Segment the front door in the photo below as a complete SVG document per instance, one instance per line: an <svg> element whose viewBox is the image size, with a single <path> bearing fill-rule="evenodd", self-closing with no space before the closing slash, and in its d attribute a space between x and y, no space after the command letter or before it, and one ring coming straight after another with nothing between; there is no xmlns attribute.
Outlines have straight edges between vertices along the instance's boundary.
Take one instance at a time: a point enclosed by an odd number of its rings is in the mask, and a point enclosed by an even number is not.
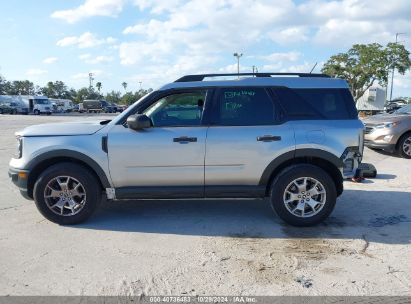
<svg viewBox="0 0 411 304"><path fill-rule="evenodd" d="M112 180L116 189L116 196L121 198L196 197L204 197L204 166L205 144L207 127L202 126L203 111L207 95L206 90L194 90L190 92L174 93L162 97L146 108L142 113L150 117L153 123L153 127L138 131L133 130L123 125L115 125L108 134L108 148L110 172Z"/></svg>

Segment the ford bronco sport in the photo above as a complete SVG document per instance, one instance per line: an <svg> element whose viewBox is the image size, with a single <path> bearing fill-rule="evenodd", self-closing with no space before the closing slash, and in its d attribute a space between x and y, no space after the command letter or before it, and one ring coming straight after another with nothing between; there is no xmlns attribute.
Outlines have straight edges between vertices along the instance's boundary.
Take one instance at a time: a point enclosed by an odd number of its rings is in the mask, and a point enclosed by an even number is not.
<svg viewBox="0 0 411 304"><path fill-rule="evenodd" d="M145 96L111 121L61 123L31 126L16 133L18 145L17 154L10 162L9 175L25 197L34 200L39 211L49 220L61 224L74 224L86 220L97 207L103 194L110 200L135 199L268 198L274 210L287 223L298 226L307 226L321 222L333 211L337 197L343 192L343 179L354 177L362 158L364 125L358 119L353 99L345 81L319 74L243 73L239 79L231 80L216 78L237 75L225 74L187 75Z"/></svg>

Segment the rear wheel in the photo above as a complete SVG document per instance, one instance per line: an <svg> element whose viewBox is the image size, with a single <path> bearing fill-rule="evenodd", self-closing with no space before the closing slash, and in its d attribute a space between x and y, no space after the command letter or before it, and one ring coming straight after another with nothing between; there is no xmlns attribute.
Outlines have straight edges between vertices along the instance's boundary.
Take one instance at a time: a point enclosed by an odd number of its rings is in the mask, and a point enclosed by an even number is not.
<svg viewBox="0 0 411 304"><path fill-rule="evenodd" d="M411 159L411 133L405 133L400 139L398 145L398 151L400 156L404 158Z"/></svg>
<svg viewBox="0 0 411 304"><path fill-rule="evenodd" d="M40 113L40 111L36 109L32 112L36 115L39 115Z"/></svg>
<svg viewBox="0 0 411 304"><path fill-rule="evenodd" d="M85 168L79 165L71 163L60 163L50 167L41 174L35 183L33 192L36 205L41 214L49 220L56 223L65 225L76 224L84 221L90 217L100 203L102 190L97 180L91 172Z"/></svg>
<svg viewBox="0 0 411 304"><path fill-rule="evenodd" d="M271 189L271 204L274 210L282 220L291 225L298 226L309 226L317 224L321 222L328 217L333 210L336 202L337 193L335 184L331 177L323 170L317 166L306 164L292 166L283 170L273 181Z"/></svg>

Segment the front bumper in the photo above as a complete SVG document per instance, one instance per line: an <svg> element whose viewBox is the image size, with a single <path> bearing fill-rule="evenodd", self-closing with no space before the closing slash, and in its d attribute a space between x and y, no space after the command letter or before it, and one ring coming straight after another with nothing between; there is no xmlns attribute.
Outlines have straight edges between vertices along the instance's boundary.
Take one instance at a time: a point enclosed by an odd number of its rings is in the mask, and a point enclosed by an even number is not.
<svg viewBox="0 0 411 304"><path fill-rule="evenodd" d="M369 140L365 140L364 143L365 146L371 148L375 149L379 149L392 153L395 151L396 147L396 145L395 144L385 143L377 143Z"/></svg>
<svg viewBox="0 0 411 304"><path fill-rule="evenodd" d="M11 179L11 180L19 189L21 194L27 199L33 200L32 199L28 193L28 181L29 171L27 170L17 169L13 168L9 168L8 174Z"/></svg>

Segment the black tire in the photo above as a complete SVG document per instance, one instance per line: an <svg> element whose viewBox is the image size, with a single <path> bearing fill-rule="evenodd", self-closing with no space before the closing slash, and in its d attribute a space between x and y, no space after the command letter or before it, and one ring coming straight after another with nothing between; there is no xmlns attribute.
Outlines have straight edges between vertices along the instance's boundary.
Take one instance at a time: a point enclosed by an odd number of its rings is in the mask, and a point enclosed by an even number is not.
<svg viewBox="0 0 411 304"><path fill-rule="evenodd" d="M0 110L0 114L3 114L3 110L1 108Z"/></svg>
<svg viewBox="0 0 411 304"><path fill-rule="evenodd" d="M411 155L407 154L407 152L411 150L409 150L405 151L404 144L407 140L407 144L410 140L411 142L411 132L405 133L407 134L402 135L398 142L398 152L399 156L400 156L407 159L411 159ZM410 149L409 147L408 149Z"/></svg>
<svg viewBox="0 0 411 304"><path fill-rule="evenodd" d="M87 169L80 165L69 163L60 163L50 167L42 173L40 175L35 183L33 192L35 204L42 215L49 220L57 224L66 225L78 224L88 219L97 208L101 201L102 190L98 181L94 175ZM65 216L54 213L48 206L45 199L44 194L48 183L58 176L69 176L75 179L81 183L85 193L86 193L86 199L84 205L80 211L73 215L67 215Z"/></svg>
<svg viewBox="0 0 411 304"><path fill-rule="evenodd" d="M33 111L34 115L40 115L40 111L36 109L36 110Z"/></svg>
<svg viewBox="0 0 411 304"><path fill-rule="evenodd" d="M316 166L308 164L300 164L296 165L293 165L285 169L276 176L272 182L270 195L271 205L273 209L282 220L291 225L296 226L310 226L318 224L327 218L333 210L335 206L337 195L336 187L332 178L322 169ZM285 191L294 180L305 177L314 179L321 183L325 191L324 205L315 214L312 208L313 215L309 217L302 217L292 214L287 208L284 199ZM290 204L298 203L299 199ZM304 207L309 205L304 203Z"/></svg>

